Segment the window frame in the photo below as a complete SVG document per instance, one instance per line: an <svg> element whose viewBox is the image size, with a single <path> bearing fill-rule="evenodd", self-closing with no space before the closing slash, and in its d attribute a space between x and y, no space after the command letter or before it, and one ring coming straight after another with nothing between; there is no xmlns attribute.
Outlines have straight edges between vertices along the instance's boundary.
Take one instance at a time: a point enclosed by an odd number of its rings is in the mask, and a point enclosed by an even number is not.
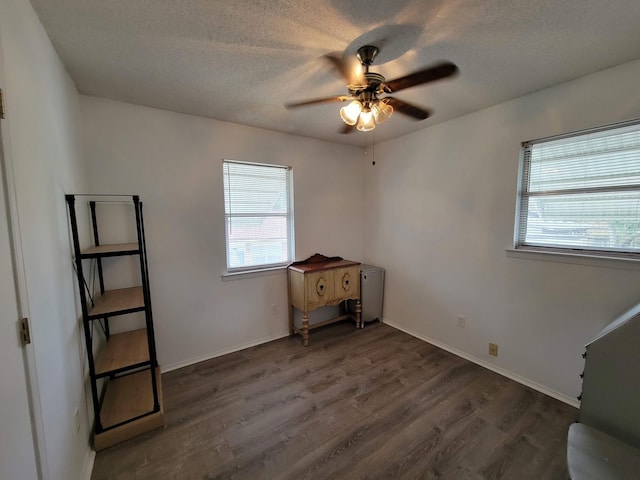
<svg viewBox="0 0 640 480"><path fill-rule="evenodd" d="M623 190L640 192L640 183L623 188L610 185L611 189L607 191L606 187L599 187L551 190L530 195L528 191L530 184L530 160L531 148L537 144L542 144L559 140L574 138L579 141L581 137L591 134L605 132L640 125L640 118L577 131L522 142L521 146L519 163L513 244L514 251L554 254L600 258L624 259L636 261L640 260L640 251L634 250L624 250L620 248L593 248L573 246L563 246L559 244L555 246L537 244L533 242L526 242L526 231L528 224L529 198L572 193L592 193L615 192ZM640 221L640 214L637 220Z"/></svg>
<svg viewBox="0 0 640 480"><path fill-rule="evenodd" d="M222 177L223 187L223 200L225 231L225 258L227 275L267 272L284 268L292 262L295 257L294 216L293 170L291 166L224 159L222 163L223 171ZM254 212L239 215L229 213L227 207L228 192L229 188L227 168L227 164L245 165L253 167L264 167L270 169L278 169L286 172L286 212L281 214ZM248 265L237 267L230 267L231 251L231 246L229 232L232 218L251 217L273 217L278 216L286 218L287 252L287 260L280 262L263 263L256 265ZM270 239L265 239L261 245L267 249Z"/></svg>

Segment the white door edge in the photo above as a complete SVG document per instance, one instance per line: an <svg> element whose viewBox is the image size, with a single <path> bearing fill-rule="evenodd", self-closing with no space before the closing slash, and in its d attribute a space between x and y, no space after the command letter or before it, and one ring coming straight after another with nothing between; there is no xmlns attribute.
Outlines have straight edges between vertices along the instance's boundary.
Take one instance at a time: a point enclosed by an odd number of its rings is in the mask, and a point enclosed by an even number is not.
<svg viewBox="0 0 640 480"><path fill-rule="evenodd" d="M29 318L29 307L26 283L26 277L22 247L16 191L10 144L9 118L0 120L0 154L4 159L4 171L8 213L8 225L11 242L10 248L13 257L18 313L21 318ZM43 415L42 409L34 347L33 343L23 348L23 355L31 421L31 427L34 443L35 459L39 480L47 480L51 477L48 472ZM0 88L4 87L3 52L0 42ZM10 117L10 102L7 91L3 88L7 117ZM31 336L33 341L34 332L32 331Z"/></svg>

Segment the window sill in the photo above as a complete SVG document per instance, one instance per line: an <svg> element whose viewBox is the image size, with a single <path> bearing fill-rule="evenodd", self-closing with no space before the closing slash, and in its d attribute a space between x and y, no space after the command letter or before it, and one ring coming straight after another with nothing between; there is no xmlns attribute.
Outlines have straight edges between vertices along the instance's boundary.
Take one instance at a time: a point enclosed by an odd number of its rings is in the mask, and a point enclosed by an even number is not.
<svg viewBox="0 0 640 480"><path fill-rule="evenodd" d="M226 273L222 274L222 281L225 282L257 277L273 275L282 274L286 273L287 266L277 266L279 267L266 268L262 269L242 271L238 272Z"/></svg>
<svg viewBox="0 0 640 480"><path fill-rule="evenodd" d="M576 253L554 252L543 250L521 248L517 249L512 248L505 251L507 257L520 259L542 261L591 266L603 268L607 268L640 271L640 259L613 256L584 254Z"/></svg>

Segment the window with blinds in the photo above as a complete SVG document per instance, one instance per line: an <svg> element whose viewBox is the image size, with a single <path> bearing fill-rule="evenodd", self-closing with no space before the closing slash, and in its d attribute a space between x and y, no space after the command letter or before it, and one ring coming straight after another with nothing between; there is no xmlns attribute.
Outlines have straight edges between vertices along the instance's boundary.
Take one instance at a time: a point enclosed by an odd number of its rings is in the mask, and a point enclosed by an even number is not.
<svg viewBox="0 0 640 480"><path fill-rule="evenodd" d="M292 172L290 167L223 160L223 168L227 259L227 271L233 272L285 266L293 260L293 198Z"/></svg>
<svg viewBox="0 0 640 480"><path fill-rule="evenodd" d="M633 256L640 254L640 120L551 138L523 143L523 156L516 224L516 248L533 249L598 255Z"/></svg>

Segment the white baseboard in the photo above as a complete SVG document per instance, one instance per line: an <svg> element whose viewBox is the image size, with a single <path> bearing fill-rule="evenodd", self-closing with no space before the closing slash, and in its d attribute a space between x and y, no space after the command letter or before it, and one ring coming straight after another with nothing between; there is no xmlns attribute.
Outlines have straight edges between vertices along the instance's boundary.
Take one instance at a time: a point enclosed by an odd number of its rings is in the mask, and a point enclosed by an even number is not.
<svg viewBox="0 0 640 480"><path fill-rule="evenodd" d="M579 408L579 402L573 397L568 396L560 392L556 391L536 382L463 351L434 339L425 336L387 319L383 317L382 322L391 326L412 336L474 363L531 388L574 407ZM242 344L226 349L164 366L161 366L161 372L164 373L245 349L282 338L287 337L290 332L284 332L268 337L264 337L260 339Z"/></svg>
<svg viewBox="0 0 640 480"><path fill-rule="evenodd" d="M96 453L93 449L89 449L84 462L80 479L83 480L91 480L92 472L95 460Z"/></svg>
<svg viewBox="0 0 640 480"><path fill-rule="evenodd" d="M266 337L250 342L238 345L233 347L186 360L184 361L174 363L160 367L162 373L164 373L181 368L185 367L221 356L272 341L289 336L289 331L271 336Z"/></svg>
<svg viewBox="0 0 640 480"><path fill-rule="evenodd" d="M523 377L515 373L495 365L482 359L450 346L439 341L425 336L404 327L384 318L382 322L408 334L453 354L472 362L542 393L579 409L579 402L574 397L570 397L562 393L546 387L538 383Z"/></svg>

